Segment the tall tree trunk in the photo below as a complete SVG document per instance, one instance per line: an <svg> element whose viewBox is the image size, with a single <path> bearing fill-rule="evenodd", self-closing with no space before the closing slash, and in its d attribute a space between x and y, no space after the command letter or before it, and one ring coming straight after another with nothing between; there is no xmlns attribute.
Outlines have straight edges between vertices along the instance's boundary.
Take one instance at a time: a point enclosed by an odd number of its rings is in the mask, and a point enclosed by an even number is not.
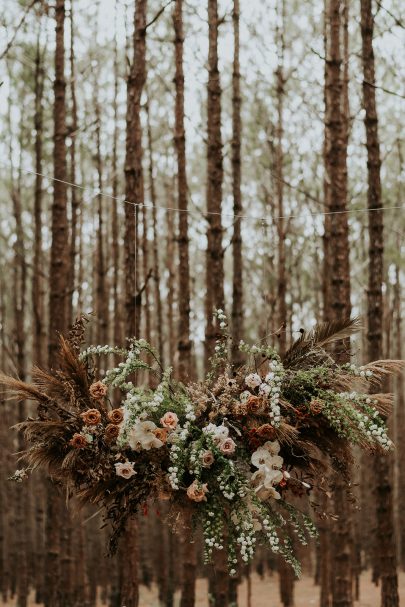
<svg viewBox="0 0 405 607"><path fill-rule="evenodd" d="M153 243L153 268L154 290L154 302L156 309L156 332L157 336L159 359L164 367L164 352L163 348L164 336L164 332L162 306L161 285L159 249L159 239L156 202L156 193L154 169L153 144L152 131L150 122L149 103L147 107L148 133L149 163L149 181L152 206Z"/></svg>
<svg viewBox="0 0 405 607"><path fill-rule="evenodd" d="M239 32L240 26L240 0L234 0L233 12L234 53L233 62L232 85L232 183L234 222L232 242L233 262L232 320L232 364L238 367L243 361L243 356L239 349L239 344L244 335L243 292L243 269L241 223L242 206L241 185L241 104L240 77L240 36Z"/></svg>
<svg viewBox="0 0 405 607"><path fill-rule="evenodd" d="M176 0L173 16L175 39L175 76L174 80L176 92L175 103L175 131L174 136L177 159L177 202L179 219L178 246L179 261L178 278L179 303L178 352L179 378L184 381L190 375L191 367L190 314L190 280L189 257L188 214L188 191L186 167L186 150L184 120L184 86L183 53L184 38L183 27L183 0Z"/></svg>
<svg viewBox="0 0 405 607"><path fill-rule="evenodd" d="M144 198L142 172L142 155L141 98L146 78L146 66L145 62L146 46L146 20L147 0L136 0L134 17L133 58L127 82L126 150L125 167L125 224L124 244L125 256L125 292L126 332L128 337L136 336L140 330L141 308L141 297L138 285L138 239L139 207L135 205L144 204Z"/></svg>
<svg viewBox="0 0 405 607"><path fill-rule="evenodd" d="M71 116L70 136L71 144L69 149L70 153L70 183L76 184L76 140L78 128L76 85L76 66L74 44L75 40L74 17L74 0L71 0L70 7L70 53L69 57L70 71ZM79 204L78 191L73 184L71 187L71 227L69 261L69 267L68 310L67 316L69 325L73 320L73 294L75 289L77 249Z"/></svg>
<svg viewBox="0 0 405 607"><path fill-rule="evenodd" d="M177 159L177 189L178 225L178 296L179 312L177 348L178 352L178 376L181 381L185 381L189 378L191 370L190 312L190 279L189 256L188 217L188 191L186 167L186 149L184 119L184 86L183 53L184 38L183 25L183 0L176 0L173 16L175 53L175 76L174 80L176 92L175 103L175 128L174 137ZM182 580L181 607L195 607L196 558L195 544L190 541L190 530L186 528L182 532ZM192 520L187 520L189 526Z"/></svg>
<svg viewBox="0 0 405 607"><path fill-rule="evenodd" d="M286 346L287 324L287 316L286 293L287 288L285 240L286 240L286 223L284 217L284 171L283 138L284 126L283 122L285 87L284 64L285 45L284 34L285 8L285 1L281 0L280 18L282 23L281 28L277 28L278 56L278 64L276 72L277 100L277 114L276 135L275 158L275 169L277 208L277 217L276 221L278 242L277 245L278 250L277 261L277 307L279 335L279 348L281 353L285 352Z"/></svg>
<svg viewBox="0 0 405 607"><path fill-rule="evenodd" d="M369 271L367 301L367 323L368 355L370 360L377 360L383 357L383 320L384 314L383 301L384 259L384 232L380 173L381 164L378 131L378 121L375 90L375 73L373 43L374 20L372 9L372 0L361 0L361 21L363 80L363 104L365 111L365 121L368 177L368 191ZM395 607L399 605L395 534L394 529L392 477L392 462L386 457L377 454L375 464L377 529L376 538L379 576L381 580L381 607Z"/></svg>
<svg viewBox="0 0 405 607"><path fill-rule="evenodd" d="M331 319L335 320L349 318L351 313L349 251L347 209L347 135L348 129L345 85L342 74L341 33L342 28L341 17L343 5L342 0L330 0L328 14L328 32L327 36L328 46L326 56L326 92L328 113L326 117L327 140L327 148L326 152L328 176L328 186L330 190L330 206L331 218L329 227L331 239L329 252L331 256L330 273L330 293ZM333 607L349 607L353 606L351 557L352 515L351 508L346 497L346 485L341 478L335 478L334 505L338 520L333 524L332 535L332 565L333 569L332 600ZM348 343L341 343L336 351L336 357L341 362L348 362L350 355Z"/></svg>
<svg viewBox="0 0 405 607"><path fill-rule="evenodd" d="M13 210L16 227L16 238L14 246L14 260L13 264L14 276L14 327L13 334L15 346L14 352L18 376L24 381L26 377L26 332L25 328L26 310L27 270L24 237L24 229L22 221L22 208L20 178L18 178L18 185L12 185ZM18 565L16 578L17 582L17 607L27 607L28 603L29 584L28 577L28 522L29 494L26 486L19 484L15 489L15 496L16 502L15 513L16 541L16 554ZM24 420L26 416L26 404L23 400L18 405L18 420ZM23 452L26 446L23 436L19 432L18 439L18 451Z"/></svg>
<svg viewBox="0 0 405 607"><path fill-rule="evenodd" d="M119 77L117 34L117 5L115 11L115 26L114 49L114 96L113 101L114 123L114 127L112 151L112 194L113 198L112 203L111 240L112 253L113 275L112 280L113 302L113 343L120 346L122 339L120 318L122 317L119 296L120 258L120 229L118 213L118 114L118 99Z"/></svg>
<svg viewBox="0 0 405 607"><path fill-rule="evenodd" d="M43 130L43 98L44 76L43 54L40 45L40 31L39 29L35 60L35 82L34 87L35 101L34 127L35 131L35 168L34 213L34 242L33 265L32 296L33 326L33 358L36 364L41 367L44 363L46 352L45 300L44 262L42 229L43 225L42 216L43 211L42 204L42 175L43 171L42 164Z"/></svg>
<svg viewBox="0 0 405 607"><path fill-rule="evenodd" d="M207 135L207 222L208 220L206 263L206 291L205 306L206 318L205 341L205 368L209 368L209 361L213 354L218 328L217 323L213 317L214 309L224 309L224 272L222 238L222 221L221 217L222 199L223 163L221 127L221 93L220 78L218 66L218 5L217 0L208 0L209 51L208 58Z"/></svg>
<svg viewBox="0 0 405 607"><path fill-rule="evenodd" d="M65 57L64 40L65 6L64 0L56 0L56 31L54 99L54 189L52 209L52 236L49 281L49 322L48 363L50 367L55 364L58 342L58 334L66 332L67 326L69 276L68 255L69 248L68 231L66 189L66 150L65 139L66 135L65 80ZM47 487L46 537L45 586L46 591L45 602L45 607L59 607L61 598L60 577L60 522L62 514L62 506L60 497L56 491L52 481L48 480Z"/></svg>

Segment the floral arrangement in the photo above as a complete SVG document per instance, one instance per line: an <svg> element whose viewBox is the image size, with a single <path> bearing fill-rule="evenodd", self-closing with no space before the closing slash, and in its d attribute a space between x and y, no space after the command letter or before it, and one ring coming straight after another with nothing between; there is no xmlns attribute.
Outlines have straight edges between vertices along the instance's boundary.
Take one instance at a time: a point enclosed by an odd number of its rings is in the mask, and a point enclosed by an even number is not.
<svg viewBox="0 0 405 607"><path fill-rule="evenodd" d="M51 477L83 502L104 505L107 519L112 522L111 550L115 549L128 518L150 499L166 499L175 513L190 513L193 526L202 525L207 562L215 549L227 551L230 573L234 575L239 558L245 563L251 559L258 543L267 543L273 552L281 554L299 574L299 564L293 552L292 533L303 544L316 535L316 527L306 512L297 508L297 496L310 495L313 488L324 491L325 470L329 466L345 476L350 460L350 444L356 444L372 452L387 452L393 448L385 423L393 398L390 394L376 393L376 386L402 367L401 361L377 361L361 367L351 364L337 365L328 350L333 342L347 339L360 328L357 320L319 325L301 336L281 358L271 346L239 344L247 363L235 370L227 364L228 344L227 320L220 309L216 312L221 330L206 380L186 385L175 380L170 369L163 370L155 352L143 339L130 339L126 349L107 346L93 346L81 351L85 330L85 319L78 320L67 339L61 338L59 370L33 369L31 384L3 375L0 382L10 390L13 397L37 401L37 416L18 424L30 445L24 456L28 467L15 472L13 479L22 482L28 471L40 466L45 467ZM121 361L103 374L97 368L99 356ZM156 386L152 389L140 384L139 378L149 372Z"/></svg>

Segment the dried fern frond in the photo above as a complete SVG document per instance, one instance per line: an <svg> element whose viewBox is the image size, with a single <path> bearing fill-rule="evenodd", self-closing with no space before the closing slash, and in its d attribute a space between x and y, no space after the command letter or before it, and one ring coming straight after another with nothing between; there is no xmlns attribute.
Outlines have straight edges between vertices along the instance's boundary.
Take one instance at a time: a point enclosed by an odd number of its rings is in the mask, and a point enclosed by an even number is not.
<svg viewBox="0 0 405 607"><path fill-rule="evenodd" d="M405 361L401 360L392 360L389 359L385 360L381 360L375 361L363 366L362 370L372 372L372 376L368 378L369 382L374 385L379 385L385 381L389 377L401 373L405 367Z"/></svg>
<svg viewBox="0 0 405 607"><path fill-rule="evenodd" d="M287 368L295 368L299 366L303 368L316 365L329 365L333 364L333 358L325 351L325 347L335 342L347 339L360 330L361 326L361 322L359 318L353 318L336 321L319 323L311 331L307 332L303 331L300 336L291 346L282 359L283 365Z"/></svg>
<svg viewBox="0 0 405 607"><path fill-rule="evenodd" d="M25 382L17 378L0 373L0 386L4 387L10 394L10 398L14 399L18 401L25 400L33 400L41 404L49 403L51 399L49 397L40 387L32 383Z"/></svg>

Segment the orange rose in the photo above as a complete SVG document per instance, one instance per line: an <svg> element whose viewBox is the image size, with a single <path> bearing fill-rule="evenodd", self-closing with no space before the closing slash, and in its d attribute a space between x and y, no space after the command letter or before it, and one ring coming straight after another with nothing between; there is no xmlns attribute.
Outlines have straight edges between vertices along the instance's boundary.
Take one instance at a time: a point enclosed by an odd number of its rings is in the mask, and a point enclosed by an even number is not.
<svg viewBox="0 0 405 607"><path fill-rule="evenodd" d="M108 442L112 442L118 437L119 433L119 426L118 426L114 424L108 424L105 429L105 433L104 436L106 441Z"/></svg>
<svg viewBox="0 0 405 607"><path fill-rule="evenodd" d="M201 484L196 480L187 488L187 495L190 500L197 502L207 501L206 494L208 491L207 484Z"/></svg>
<svg viewBox="0 0 405 607"><path fill-rule="evenodd" d="M86 425L96 425L100 423L101 419L101 412L96 409L88 409L87 411L83 412L80 416Z"/></svg>
<svg viewBox="0 0 405 607"><path fill-rule="evenodd" d="M108 417L109 421L113 424L118 425L123 421L123 417L124 417L122 408L116 408L118 409L114 409L108 413Z"/></svg>
<svg viewBox="0 0 405 607"><path fill-rule="evenodd" d="M274 427L270 424L263 424L263 425L257 428L256 432L259 437L265 439L272 440L275 436L275 431Z"/></svg>
<svg viewBox="0 0 405 607"><path fill-rule="evenodd" d="M86 439L83 435L79 433L75 433L69 442L69 444L73 447L78 449L87 447L88 444Z"/></svg>
<svg viewBox="0 0 405 607"><path fill-rule="evenodd" d="M160 420L160 423L166 428L173 430L177 427L178 421L178 416L173 412L167 411L164 415Z"/></svg>
<svg viewBox="0 0 405 607"><path fill-rule="evenodd" d="M100 400L104 398L107 393L108 389L106 385L102 382L98 381L90 385L89 391L91 396L91 397L97 400Z"/></svg>
<svg viewBox="0 0 405 607"><path fill-rule="evenodd" d="M169 430L166 428L156 428L153 432L153 433L157 439L161 441L164 445L167 441L167 437Z"/></svg>
<svg viewBox="0 0 405 607"><path fill-rule="evenodd" d="M200 457L202 465L202 466L207 468L211 466L214 462L214 458L213 454L211 450L206 450L201 453Z"/></svg>
<svg viewBox="0 0 405 607"><path fill-rule="evenodd" d="M258 414L263 412L265 404L263 399L257 396L253 395L250 395L246 403L249 413L254 414Z"/></svg>

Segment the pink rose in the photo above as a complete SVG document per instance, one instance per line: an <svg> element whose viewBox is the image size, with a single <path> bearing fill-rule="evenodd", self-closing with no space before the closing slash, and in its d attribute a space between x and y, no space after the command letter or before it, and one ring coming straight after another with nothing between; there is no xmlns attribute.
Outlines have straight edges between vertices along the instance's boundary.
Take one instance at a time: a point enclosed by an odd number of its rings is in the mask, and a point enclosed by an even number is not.
<svg viewBox="0 0 405 607"><path fill-rule="evenodd" d="M235 451L236 445L234 441L230 438L226 438L220 445L219 447L221 451L224 455L232 455Z"/></svg>
<svg viewBox="0 0 405 607"><path fill-rule="evenodd" d="M201 484L196 480L187 488L187 495L190 500L197 502L207 501L206 494L208 491L207 484Z"/></svg>
<svg viewBox="0 0 405 607"><path fill-rule="evenodd" d="M200 458L201 458L202 466L208 468L212 465L214 461L214 457L212 451L210 450L206 450L201 453Z"/></svg>
<svg viewBox="0 0 405 607"><path fill-rule="evenodd" d="M173 430L177 427L178 421L178 416L173 412L169 412L171 411L165 413L163 417L160 419L160 423L166 428Z"/></svg>

